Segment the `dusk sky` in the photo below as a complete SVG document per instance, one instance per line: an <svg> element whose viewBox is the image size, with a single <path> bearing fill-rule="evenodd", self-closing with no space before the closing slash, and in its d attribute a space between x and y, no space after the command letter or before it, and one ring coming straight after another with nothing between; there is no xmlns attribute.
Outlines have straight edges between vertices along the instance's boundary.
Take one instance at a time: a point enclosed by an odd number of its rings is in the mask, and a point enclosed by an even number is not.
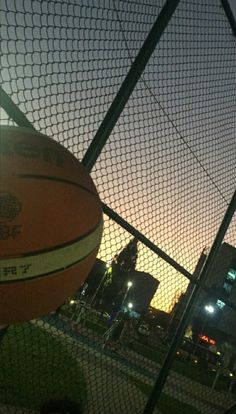
<svg viewBox="0 0 236 414"><path fill-rule="evenodd" d="M102 200L180 264L192 273L204 247L210 247L235 188L236 178L236 42L220 2L211 0L194 2L187 0L181 2L126 106L94 168L92 174ZM141 1L115 1L103 0L66 2L56 1L2 0L0 8L2 12L2 67L3 87L38 130L61 142L81 160L103 118L158 14L164 2L155 0ZM177 294L185 289L188 281L140 243L139 248L138 270L149 272L161 282L153 305L168 310ZM110 260L132 237L120 227L105 217L104 237L99 255L103 260ZM226 236L226 242L236 246L236 222L235 217Z"/></svg>

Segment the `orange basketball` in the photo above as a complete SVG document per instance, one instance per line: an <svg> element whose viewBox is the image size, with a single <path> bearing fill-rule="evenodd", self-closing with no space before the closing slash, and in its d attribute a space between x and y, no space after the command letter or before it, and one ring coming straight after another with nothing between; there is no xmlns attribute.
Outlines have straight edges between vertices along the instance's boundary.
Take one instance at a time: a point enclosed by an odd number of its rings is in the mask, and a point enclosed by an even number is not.
<svg viewBox="0 0 236 414"><path fill-rule="evenodd" d="M94 264L101 240L103 223L101 203L93 181L83 165L66 149L55 141L37 132L25 128L1 126L0 133L0 324L7 324L26 321L54 310L78 289Z"/></svg>

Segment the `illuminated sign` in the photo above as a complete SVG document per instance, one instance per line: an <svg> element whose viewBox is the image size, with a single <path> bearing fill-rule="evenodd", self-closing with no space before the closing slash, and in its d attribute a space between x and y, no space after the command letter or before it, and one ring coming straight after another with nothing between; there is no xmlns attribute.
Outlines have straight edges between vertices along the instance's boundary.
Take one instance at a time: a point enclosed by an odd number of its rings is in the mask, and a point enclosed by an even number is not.
<svg viewBox="0 0 236 414"><path fill-rule="evenodd" d="M206 335L200 334L199 333L199 338L203 341L211 345L216 345L216 340L213 339Z"/></svg>

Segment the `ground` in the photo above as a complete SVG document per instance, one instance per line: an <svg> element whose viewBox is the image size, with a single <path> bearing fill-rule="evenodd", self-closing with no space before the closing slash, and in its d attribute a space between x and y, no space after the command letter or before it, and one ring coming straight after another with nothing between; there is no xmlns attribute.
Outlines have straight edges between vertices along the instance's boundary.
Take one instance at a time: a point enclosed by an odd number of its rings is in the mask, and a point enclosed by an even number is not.
<svg viewBox="0 0 236 414"><path fill-rule="evenodd" d="M102 350L102 336L96 333L87 327L78 325L65 316L56 314L34 321L25 328L11 328L5 340L5 352L10 343L12 352L21 356L21 363L14 364L6 359L2 366L1 391L3 396L5 378L16 385L16 376L27 380L27 375L19 376L19 367L21 372L28 369L28 377L32 375L32 370L37 373L35 380L38 385L38 395L44 389L52 390L52 382L57 385L58 381L53 380L53 372L60 376L63 371L63 390L68 384L74 398L85 400L84 414L142 414L144 408L160 367L158 363L128 348L124 349L118 355L110 350ZM231 405L233 400L230 396L211 389L172 370L155 414L222 414L227 407ZM12 396L8 394L8 402L15 406L26 397ZM47 366L40 370L39 360L46 355ZM36 361L26 368L22 355L28 356L28 360ZM31 394L28 389L27 393L28 402L34 407ZM76 366L78 370L75 377L72 377ZM46 377L46 387L41 388L41 384L45 382ZM15 414L16 411L6 410L10 414ZM76 377L80 378L77 384ZM63 361L62 365L57 361ZM5 374L9 371L9 377ZM0 409L1 414L5 412ZM9 370L14 365L14 369ZM44 380L39 380L41 376Z"/></svg>

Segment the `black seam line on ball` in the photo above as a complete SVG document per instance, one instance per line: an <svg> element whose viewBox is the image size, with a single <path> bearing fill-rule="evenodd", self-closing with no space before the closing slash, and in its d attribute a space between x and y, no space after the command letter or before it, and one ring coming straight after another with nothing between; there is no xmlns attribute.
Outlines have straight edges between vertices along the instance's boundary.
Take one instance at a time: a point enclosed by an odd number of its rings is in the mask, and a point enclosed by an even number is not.
<svg viewBox="0 0 236 414"><path fill-rule="evenodd" d="M65 247L67 247L81 240L95 232L99 227L101 224L101 218L98 224L98 225L88 232L77 238L69 241L65 243L48 248L34 251L29 252L25 253L15 256L9 256L11 255L5 256L0 256L0 263L2 258L4 260L10 259L8 260L14 259L31 256L38 255L45 253L51 252L59 249Z"/></svg>
<svg viewBox="0 0 236 414"><path fill-rule="evenodd" d="M44 277L49 276L51 276L56 273L65 271L71 268L77 264L84 260L88 257L94 252L97 251L95 250L99 247L99 243L97 246L86 255L82 258L72 263L65 267L60 268L47 273L40 274L33 276L27 278L27 277L20 279L8 280L4 281L0 281L0 286L4 284L4 285L8 284L17 283L24 283L27 281L35 280L35 279Z"/></svg>
<svg viewBox="0 0 236 414"><path fill-rule="evenodd" d="M71 185L81 189L89 193L95 197L100 201L97 194L90 190L88 188L81 185L79 183L58 177L42 175L26 174L16 174L17 177L29 179L44 180L59 182Z"/></svg>

